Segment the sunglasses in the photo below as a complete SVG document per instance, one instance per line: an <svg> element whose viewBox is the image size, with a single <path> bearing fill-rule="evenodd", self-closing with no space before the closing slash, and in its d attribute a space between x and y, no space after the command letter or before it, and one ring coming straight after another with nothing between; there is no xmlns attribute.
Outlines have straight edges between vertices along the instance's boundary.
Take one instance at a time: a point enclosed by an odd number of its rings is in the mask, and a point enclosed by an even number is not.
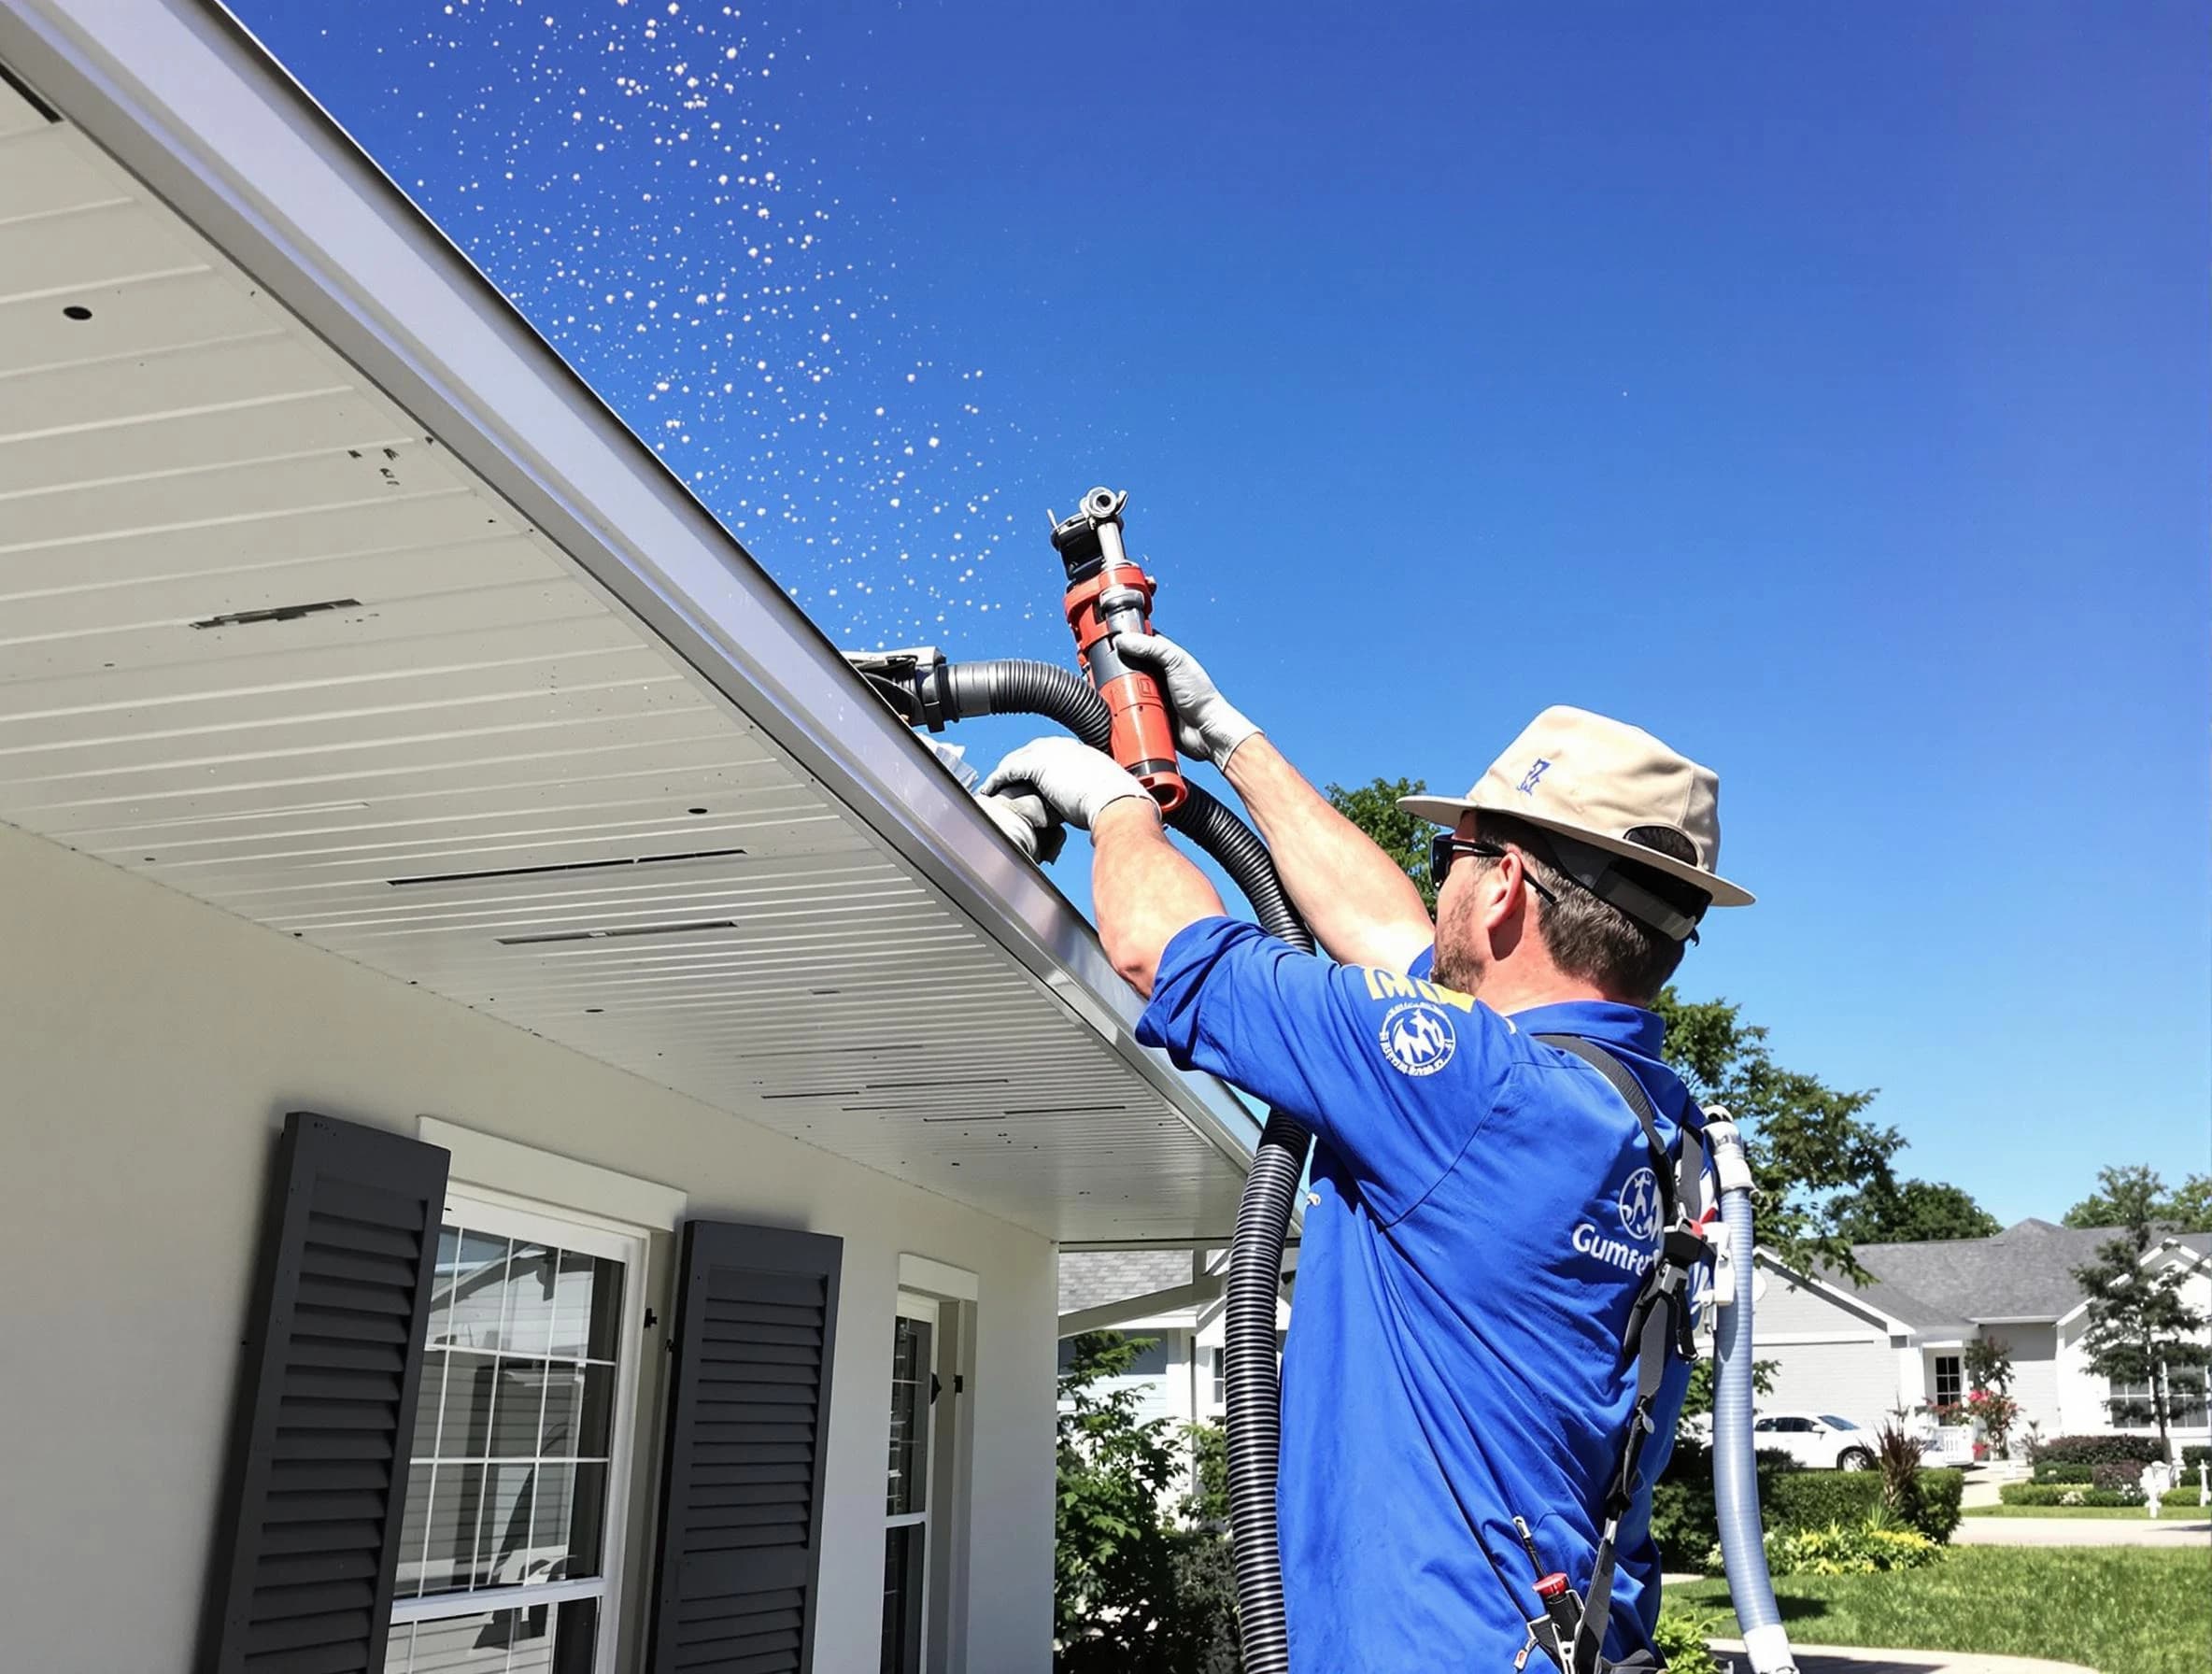
<svg viewBox="0 0 2212 1674"><path fill-rule="evenodd" d="M1501 845L1459 837L1453 831L1439 831L1432 836L1429 853L1429 871L1432 887L1440 890L1455 857L1462 853L1492 858L1502 858L1509 851ZM1555 906L1559 903L1557 894L1524 870L1524 882L1547 903Z"/></svg>

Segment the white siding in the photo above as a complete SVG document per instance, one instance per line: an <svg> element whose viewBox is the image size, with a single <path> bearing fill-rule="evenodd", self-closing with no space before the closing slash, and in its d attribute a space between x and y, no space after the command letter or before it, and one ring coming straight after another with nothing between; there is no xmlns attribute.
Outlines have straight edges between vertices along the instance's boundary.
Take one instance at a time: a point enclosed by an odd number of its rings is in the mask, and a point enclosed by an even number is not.
<svg viewBox="0 0 2212 1674"><path fill-rule="evenodd" d="M7 1564L0 1567L0 1665L18 1669L182 1671L191 1667L246 1305L276 1123L294 1107L411 1133L424 1114L688 1191L692 1215L813 1227L846 1241L830 1426L817 1668L846 1671L877 1665L891 1312L901 1252L924 1255L979 1275L968 1618L975 1674L1034 1674L1050 1663L1054 1254L1043 1239L691 1100L88 858L0 827L0 1075L10 1114L0 1208L10 1302L0 1368L9 1421L0 1438ZM641 1500L629 1550L645 1553ZM653 1280L665 1287L668 1252L659 1248Z"/></svg>
<svg viewBox="0 0 2212 1674"><path fill-rule="evenodd" d="M2018 1429L2023 1437L2028 1424L2035 1423L2047 1438L2061 1434L2060 1374L2052 1326L1997 1326L1984 1328L1984 1338L2001 1340L2009 1351L2014 1371L2012 1396L2021 1408Z"/></svg>

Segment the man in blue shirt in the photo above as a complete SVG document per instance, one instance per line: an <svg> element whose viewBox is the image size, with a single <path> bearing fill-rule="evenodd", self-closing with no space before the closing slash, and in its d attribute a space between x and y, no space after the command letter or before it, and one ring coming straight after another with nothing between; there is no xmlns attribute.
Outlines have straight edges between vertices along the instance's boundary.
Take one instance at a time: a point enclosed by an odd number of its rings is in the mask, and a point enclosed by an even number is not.
<svg viewBox="0 0 2212 1674"><path fill-rule="evenodd" d="M1069 739L1043 739L1010 755L982 789L1028 785L1059 817L1092 831L1098 929L1113 964L1149 1000L1139 1037L1290 1114L1316 1135L1292 1326L1285 1350L1278 1518L1293 1668L1299 1674L1406 1674L1416 1669L1507 1668L1544 1610L1512 1519L1525 1518L1543 1565L1586 1585L1633 1402L1636 1368L1622 1348L1628 1314L1662 1235L1659 1185L1638 1118L1596 1068L1538 1037L1576 1035L1611 1052L1646 1091L1671 1148L1689 1096L1659 1058L1663 1025L1649 1009L1707 908L1752 899L1717 874L1717 777L1643 731L1578 709L1542 713L1462 799L1408 798L1400 806L1442 825L1432 860L1442 880L1434 925L1401 868L1320 797L1182 649L1164 638L1121 635L1116 649L1164 681L1185 753L1221 767L1269 841L1283 881L1327 956L1302 954L1225 914L1212 885L1167 842L1153 800L1109 759ZM1639 1491L1623 1517L1604 1652L1616 1659L1648 1648L1659 1600L1648 1483L1665 1465L1688 1374L1676 1360L1656 1401Z"/></svg>

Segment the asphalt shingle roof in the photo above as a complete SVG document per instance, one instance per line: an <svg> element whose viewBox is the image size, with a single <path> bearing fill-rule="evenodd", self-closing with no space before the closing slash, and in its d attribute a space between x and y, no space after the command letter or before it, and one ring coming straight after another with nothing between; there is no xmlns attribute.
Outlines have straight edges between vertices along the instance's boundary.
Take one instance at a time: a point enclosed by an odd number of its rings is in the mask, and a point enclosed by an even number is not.
<svg viewBox="0 0 2212 1674"><path fill-rule="evenodd" d="M1058 1258L1058 1312L1061 1315L1189 1284L1193 1277L1192 1252L1186 1251L1063 1252Z"/></svg>
<svg viewBox="0 0 2212 1674"><path fill-rule="evenodd" d="M2121 1234L2119 1228L2073 1229L2031 1217L1990 1238L1919 1242L1855 1244L1855 1256L1878 1282L1856 1291L1859 1299L1925 1333L1988 1320L2056 1320L2083 1300L2072 1270L2094 1260L2099 1245ZM2212 1233L2178 1234L2181 1243L2201 1253L2212 1251ZM1850 1281L1836 1279L1837 1287L1850 1291Z"/></svg>

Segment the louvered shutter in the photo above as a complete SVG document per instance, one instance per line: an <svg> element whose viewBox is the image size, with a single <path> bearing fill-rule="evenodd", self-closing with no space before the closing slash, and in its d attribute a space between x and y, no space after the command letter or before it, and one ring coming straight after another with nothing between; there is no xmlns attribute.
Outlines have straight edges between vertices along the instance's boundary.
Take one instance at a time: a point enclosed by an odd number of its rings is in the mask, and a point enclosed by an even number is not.
<svg viewBox="0 0 2212 1674"><path fill-rule="evenodd" d="M686 1224L664 1475L650 1667L655 1674L807 1674L812 1663L823 1499L823 1471L842 1248L838 1238L739 1225L695 1221Z"/></svg>
<svg viewBox="0 0 2212 1674"><path fill-rule="evenodd" d="M438 1146L319 1115L296 1112L287 1117L278 1149L268 1235L252 1302L223 1523L218 1539L211 1667L219 1674L381 1674L395 1577L407 1462L449 1155Z"/></svg>

